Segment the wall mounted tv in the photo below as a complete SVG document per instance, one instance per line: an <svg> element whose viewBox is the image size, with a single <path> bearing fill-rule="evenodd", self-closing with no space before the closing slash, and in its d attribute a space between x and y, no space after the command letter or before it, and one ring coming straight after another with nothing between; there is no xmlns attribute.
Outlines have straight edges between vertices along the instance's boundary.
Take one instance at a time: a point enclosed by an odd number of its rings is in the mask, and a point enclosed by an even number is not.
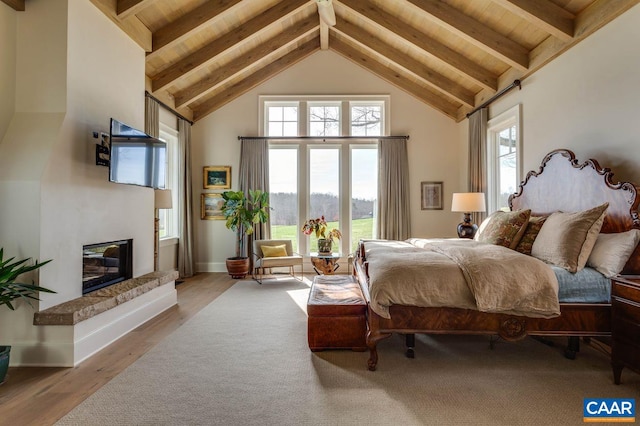
<svg viewBox="0 0 640 426"><path fill-rule="evenodd" d="M166 143L143 132L111 118L110 127L110 147L109 180L112 182L149 187L159 189L165 189L166 173Z"/></svg>

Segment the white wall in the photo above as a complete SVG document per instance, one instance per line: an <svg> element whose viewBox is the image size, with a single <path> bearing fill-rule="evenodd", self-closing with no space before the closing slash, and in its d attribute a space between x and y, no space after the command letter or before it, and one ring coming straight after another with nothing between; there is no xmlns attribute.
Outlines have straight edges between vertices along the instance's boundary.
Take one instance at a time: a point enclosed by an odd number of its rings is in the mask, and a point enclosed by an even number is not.
<svg viewBox="0 0 640 426"><path fill-rule="evenodd" d="M55 290L58 294L40 294L42 301L34 305L42 309L82 296L82 245L128 238L134 238L133 271L135 277L153 270L153 189L108 183L108 168L95 165L95 140L91 138L92 131L108 131L109 118L113 117L139 128L144 128L144 77L145 53L89 1L67 0L29 0L26 12L15 13L16 29L13 37L16 53L15 74L0 71L0 87L15 86L15 111L0 142L0 240L6 255L54 260L39 271L39 285ZM11 364L25 362L37 365L41 344L49 339L40 328L32 326L33 310L24 304L15 313L0 308L0 342L13 345ZM4 55L5 43L10 50L10 36L0 39L0 55ZM0 4L0 22L6 19L6 5ZM5 102L0 101L0 120L8 108Z"/></svg>
<svg viewBox="0 0 640 426"><path fill-rule="evenodd" d="M522 103L524 172L538 168L544 155L557 148L567 148L573 150L580 162L593 157L604 167L609 167L615 171L614 180L640 182L640 79L640 4L604 27L540 70L531 77L523 81L522 90L514 90L493 104L490 109L490 117L494 117L516 104ZM466 119L460 126L467 126Z"/></svg>
<svg viewBox="0 0 640 426"><path fill-rule="evenodd" d="M15 84L16 62L17 36L16 27L17 13L11 8L0 1L0 141L1 141L7 129L15 110Z"/></svg>
<svg viewBox="0 0 640 426"><path fill-rule="evenodd" d="M225 228L223 221L205 221L199 219L200 205L200 194L204 192L202 188L202 167L208 165L232 165L232 189L238 189L237 175L240 151L238 136L255 136L259 134L258 119L259 106L258 95L338 95L389 94L391 98L391 135L411 135L408 144L410 166L412 231L413 235L422 237L455 236L455 228L460 219L457 214L449 211L452 193L463 190L458 170L455 166L460 155L459 132L457 124L442 114L332 51L322 51L316 53L194 124L192 134L193 142L192 161L193 169L196 248L196 269L202 271L225 271L224 259L235 254L233 233ZM420 206L420 181L444 181L445 209L441 211L421 211Z"/></svg>

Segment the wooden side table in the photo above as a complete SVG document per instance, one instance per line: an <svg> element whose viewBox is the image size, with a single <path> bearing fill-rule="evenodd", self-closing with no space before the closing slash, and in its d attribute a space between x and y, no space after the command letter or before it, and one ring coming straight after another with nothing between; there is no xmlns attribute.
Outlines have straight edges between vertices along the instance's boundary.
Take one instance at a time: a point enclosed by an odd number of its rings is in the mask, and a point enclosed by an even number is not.
<svg viewBox="0 0 640 426"><path fill-rule="evenodd" d="M311 252L310 255L311 262L315 271L319 275L332 275L339 267L339 262L341 255L340 253L325 253Z"/></svg>
<svg viewBox="0 0 640 426"><path fill-rule="evenodd" d="M612 336L611 359L615 384L620 384L622 369L626 367L640 374L640 276L617 276L612 279Z"/></svg>

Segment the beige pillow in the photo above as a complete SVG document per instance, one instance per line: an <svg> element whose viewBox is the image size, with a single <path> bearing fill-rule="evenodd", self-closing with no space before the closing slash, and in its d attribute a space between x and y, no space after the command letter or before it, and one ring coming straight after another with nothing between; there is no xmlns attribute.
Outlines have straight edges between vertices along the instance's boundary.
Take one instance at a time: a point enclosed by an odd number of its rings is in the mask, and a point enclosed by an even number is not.
<svg viewBox="0 0 640 426"><path fill-rule="evenodd" d="M273 246L263 245L261 247L263 253L263 257L283 257L287 256L286 245L284 244L282 245L277 245Z"/></svg>
<svg viewBox="0 0 640 426"><path fill-rule="evenodd" d="M547 218L533 244L531 252L532 256L551 264L561 267L573 273L583 269L590 254L605 217L608 203L584 211L573 213L555 212Z"/></svg>
<svg viewBox="0 0 640 426"><path fill-rule="evenodd" d="M496 211L483 221L474 238L477 241L489 243L514 249L517 245L525 231L531 214L531 210L519 210L510 212Z"/></svg>
<svg viewBox="0 0 640 426"><path fill-rule="evenodd" d="M586 264L595 269L607 277L610 278L620 273L623 269L626 263L640 241L640 230L635 229L625 232L609 234L599 234L595 244Z"/></svg>

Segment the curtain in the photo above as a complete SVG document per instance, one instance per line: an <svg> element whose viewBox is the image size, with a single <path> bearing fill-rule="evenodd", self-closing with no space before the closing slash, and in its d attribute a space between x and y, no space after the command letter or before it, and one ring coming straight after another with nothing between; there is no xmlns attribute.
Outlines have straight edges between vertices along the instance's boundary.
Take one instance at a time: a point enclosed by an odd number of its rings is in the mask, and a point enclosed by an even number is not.
<svg viewBox="0 0 640 426"><path fill-rule="evenodd" d="M487 108L481 108L469 117L469 129L468 133L469 141L469 192L481 192L485 194L485 204L488 206L486 202L487 186L487 172L486 168L487 160L487 118L488 112ZM477 212L472 214L472 222L478 224L482 222L486 216L486 212Z"/></svg>
<svg viewBox="0 0 640 426"><path fill-rule="evenodd" d="M261 190L264 192L269 192L269 147L267 139L255 139L247 140L243 139L241 142L241 147L239 171L239 189L248 195L249 190ZM269 220L267 223L254 225L254 232L252 236L243 235L243 242L244 252L253 260L251 243L252 244L253 239L270 239L271 232Z"/></svg>
<svg viewBox="0 0 640 426"><path fill-rule="evenodd" d="M404 240L410 237L410 212L408 158L407 151L407 139L400 140L378 140L378 158L379 162L377 224L377 237L383 239Z"/></svg>
<svg viewBox="0 0 640 426"><path fill-rule="evenodd" d="M159 104L156 100L152 98L147 96L145 99L145 133L153 137L157 138L159 135Z"/></svg>
<svg viewBox="0 0 640 426"><path fill-rule="evenodd" d="M191 135L191 124L182 118L178 118L178 195L179 236L178 249L178 271L181 278L191 277L194 273L193 248L194 243L193 234L193 224L192 175L190 155Z"/></svg>

